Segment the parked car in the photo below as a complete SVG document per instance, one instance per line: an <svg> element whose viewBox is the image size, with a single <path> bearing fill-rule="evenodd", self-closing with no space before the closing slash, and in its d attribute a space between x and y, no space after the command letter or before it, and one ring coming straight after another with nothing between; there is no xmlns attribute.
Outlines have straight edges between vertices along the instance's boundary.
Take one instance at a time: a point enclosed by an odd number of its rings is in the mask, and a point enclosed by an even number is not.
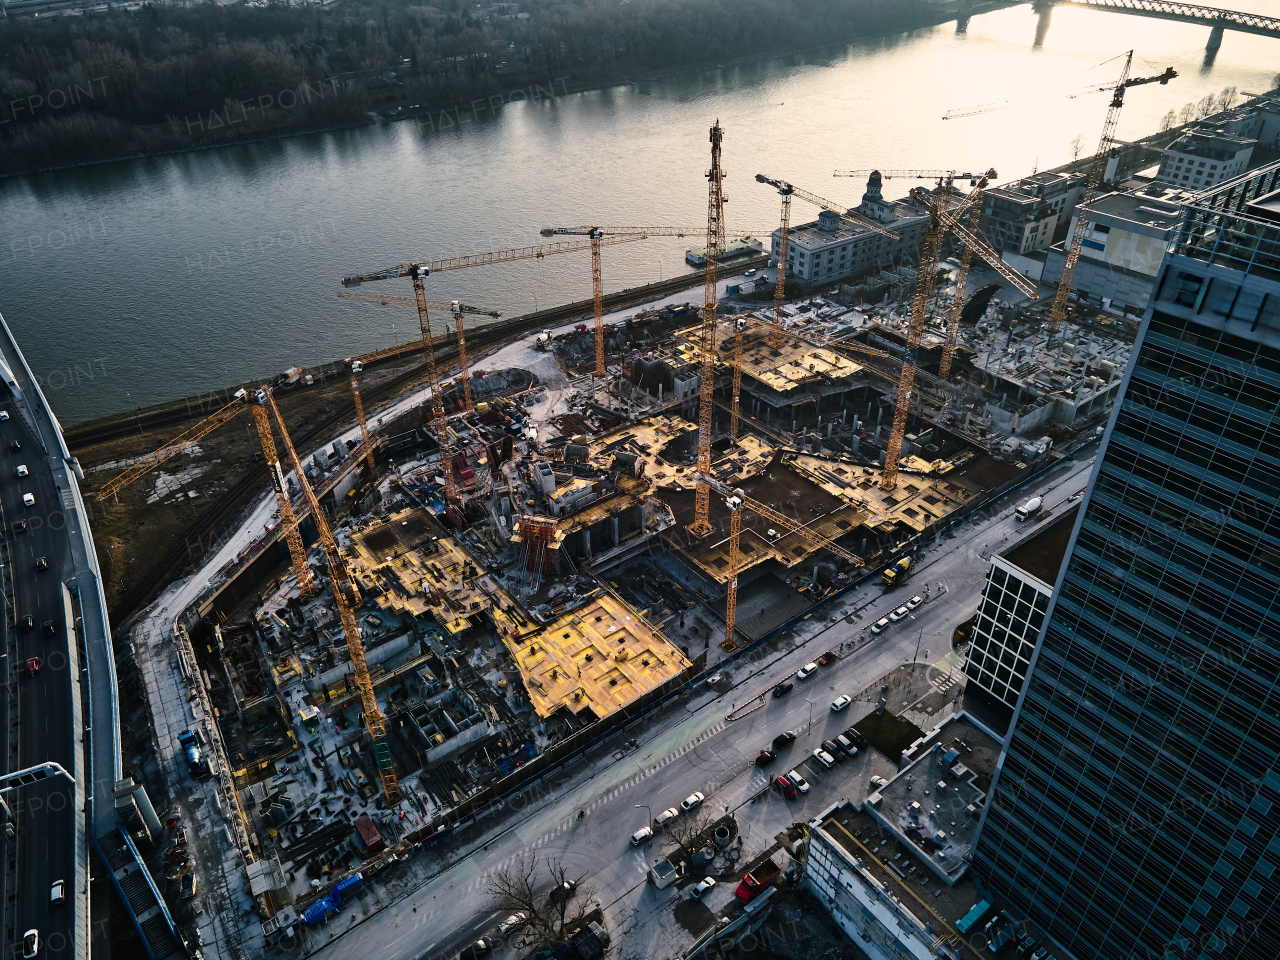
<svg viewBox="0 0 1280 960"><path fill-rule="evenodd" d="M693 810L704 802L706 796L701 792L694 792L681 803L682 810L686 812Z"/></svg>
<svg viewBox="0 0 1280 960"><path fill-rule="evenodd" d="M18 452L22 449L22 445L19 441L15 440L10 443L9 448L11 452Z"/></svg>
<svg viewBox="0 0 1280 960"><path fill-rule="evenodd" d="M810 662L801 668L796 674L796 678L799 680L804 680L817 671L818 667L817 662Z"/></svg>
<svg viewBox="0 0 1280 960"><path fill-rule="evenodd" d="M645 826L633 834L630 841L632 846L638 846L650 840L653 836L653 828L650 826Z"/></svg>
<svg viewBox="0 0 1280 960"><path fill-rule="evenodd" d="M713 687L718 685L724 680L723 674L718 673L706 679L706 684Z"/></svg>
<svg viewBox="0 0 1280 960"><path fill-rule="evenodd" d="M667 823L679 816L680 811L676 806L665 810L658 814L654 819L654 826L661 827Z"/></svg>
<svg viewBox="0 0 1280 960"><path fill-rule="evenodd" d="M909 611L913 611L919 607L924 601L923 597L919 595L915 595L909 599L905 605Z"/></svg>
<svg viewBox="0 0 1280 960"><path fill-rule="evenodd" d="M14 534L21 534L27 532L28 526L27 520L23 519L15 522L13 525Z"/></svg>
<svg viewBox="0 0 1280 960"><path fill-rule="evenodd" d="M891 624L888 618L882 618L874 623L871 629L871 634L880 634Z"/></svg>
<svg viewBox="0 0 1280 960"><path fill-rule="evenodd" d="M870 778L870 783L873 788L879 789L887 785L887 781L884 777L878 776L874 776Z"/></svg>
<svg viewBox="0 0 1280 960"><path fill-rule="evenodd" d="M527 919L525 913L514 913L502 921L499 925L499 934L504 937L523 926Z"/></svg>
<svg viewBox="0 0 1280 960"><path fill-rule="evenodd" d="M26 672L29 677L33 677L39 673L41 666L41 661L39 657L31 657L26 662Z"/></svg>
<svg viewBox="0 0 1280 960"><path fill-rule="evenodd" d="M788 800L793 800L797 799L797 792L794 783L786 776L779 776L774 779L773 783Z"/></svg>
<svg viewBox="0 0 1280 960"><path fill-rule="evenodd" d="M825 766L824 767L828 768L832 767L835 763L834 757L822 748L816 748L813 752L812 756Z"/></svg>
<svg viewBox="0 0 1280 960"><path fill-rule="evenodd" d="M756 759L756 766L762 766L767 765L776 759L776 754L773 750L767 749L763 749L758 755Z"/></svg>
<svg viewBox="0 0 1280 960"><path fill-rule="evenodd" d="M889 620L893 622L897 622L907 617L910 614L908 608L904 605L894 610L889 616Z"/></svg>
<svg viewBox="0 0 1280 960"><path fill-rule="evenodd" d="M787 730L773 738L772 745L775 750L781 749L793 742L796 738L796 734L792 731Z"/></svg>
<svg viewBox="0 0 1280 960"><path fill-rule="evenodd" d="M16 469L17 475L20 479L28 476L28 467L24 464L19 464Z"/></svg>
<svg viewBox="0 0 1280 960"><path fill-rule="evenodd" d="M794 686L793 682L783 681L775 686L772 691L772 695L776 698L784 696L792 690Z"/></svg>
<svg viewBox="0 0 1280 960"><path fill-rule="evenodd" d="M712 889L716 884L715 878L707 877L694 886L691 892L691 896L696 899L701 899L704 894Z"/></svg>
<svg viewBox="0 0 1280 960"><path fill-rule="evenodd" d="M848 757L856 757L858 749L847 737L842 734L835 737L835 743L839 749Z"/></svg>
<svg viewBox="0 0 1280 960"><path fill-rule="evenodd" d="M51 620L43 622L42 631L46 637L54 637L57 632L55 622Z"/></svg>
<svg viewBox="0 0 1280 960"><path fill-rule="evenodd" d="M35 563L36 570L39 572L47 571L49 567L46 557L38 557Z"/></svg>
<svg viewBox="0 0 1280 960"><path fill-rule="evenodd" d="M55 906L59 905L65 901L66 884L64 880L57 880L52 884L50 898L50 905Z"/></svg>
<svg viewBox="0 0 1280 960"><path fill-rule="evenodd" d="M860 748L866 748L868 743L864 736L855 727L851 727L845 730L843 734L846 737L856 746Z"/></svg>
<svg viewBox="0 0 1280 960"><path fill-rule="evenodd" d="M794 769L788 772L787 777L789 780L800 793L807 793L809 790L809 783Z"/></svg>
<svg viewBox="0 0 1280 960"><path fill-rule="evenodd" d="M842 695L831 703L831 710L834 712L840 712L847 708L852 703L852 698L847 695Z"/></svg>
<svg viewBox="0 0 1280 960"><path fill-rule="evenodd" d="M35 498L33 494L29 493L25 493L22 498L23 504L27 507L31 507L35 505Z"/></svg>
<svg viewBox="0 0 1280 960"><path fill-rule="evenodd" d="M846 755L834 741L830 740L824 740L821 744L822 749L839 760L844 759Z"/></svg>
<svg viewBox="0 0 1280 960"><path fill-rule="evenodd" d="M559 904L570 899L577 888L577 883L569 880L562 880L560 884L552 889L548 895L549 901L553 904Z"/></svg>
<svg viewBox="0 0 1280 960"><path fill-rule="evenodd" d="M194 871L183 876L179 883L180 893L181 899L193 899L197 890L197 878Z"/></svg>
<svg viewBox="0 0 1280 960"><path fill-rule="evenodd" d="M838 658L834 651L827 651L819 657L817 661L819 665L827 665L833 662Z"/></svg>
<svg viewBox="0 0 1280 960"><path fill-rule="evenodd" d="M21 628L25 631L28 631L34 628L34 618L30 615L25 615L20 621Z"/></svg>
<svg viewBox="0 0 1280 960"><path fill-rule="evenodd" d="M9 413L6 411L0 411L0 422L4 421L8 421L10 417Z"/></svg>
<svg viewBox="0 0 1280 960"><path fill-rule="evenodd" d="M494 948L495 941L488 938L480 938L460 953L460 958L476 958L488 955Z"/></svg>
<svg viewBox="0 0 1280 960"><path fill-rule="evenodd" d="M23 936L23 957L28 960L37 956L40 944L38 930L34 929L29 929Z"/></svg>

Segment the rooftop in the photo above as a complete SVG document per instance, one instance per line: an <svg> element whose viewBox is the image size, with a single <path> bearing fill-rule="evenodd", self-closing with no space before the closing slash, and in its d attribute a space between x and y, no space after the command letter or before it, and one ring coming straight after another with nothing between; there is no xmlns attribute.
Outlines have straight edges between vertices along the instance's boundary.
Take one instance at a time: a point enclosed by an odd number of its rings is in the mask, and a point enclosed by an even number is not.
<svg viewBox="0 0 1280 960"><path fill-rule="evenodd" d="M545 719L563 707L576 714L588 709L594 716L602 719L690 667L689 661L631 608L607 592L579 608L556 619L537 635L518 639L502 636L520 671L536 713Z"/></svg>
<svg viewBox="0 0 1280 960"><path fill-rule="evenodd" d="M1222 130L1200 128L1188 132L1165 148L1165 153L1179 153L1215 160L1225 160L1234 159L1239 152L1256 144L1256 140L1240 137Z"/></svg>
<svg viewBox="0 0 1280 960"><path fill-rule="evenodd" d="M1002 558L1052 588L1055 583L1065 555L1079 504L1075 504L1068 510L1000 554Z"/></svg>
<svg viewBox="0 0 1280 960"><path fill-rule="evenodd" d="M989 791L1000 749L1000 739L963 712L953 715L903 753L908 762L892 780L865 801L865 808L949 886L957 882L968 869L970 851L977 832L978 818Z"/></svg>
<svg viewBox="0 0 1280 960"><path fill-rule="evenodd" d="M1156 183L1135 191L1115 192L1106 194L1096 199L1088 208L1094 215L1102 215L1141 226L1151 227L1163 231L1172 231L1177 225L1181 217L1181 204L1193 195L1188 191Z"/></svg>

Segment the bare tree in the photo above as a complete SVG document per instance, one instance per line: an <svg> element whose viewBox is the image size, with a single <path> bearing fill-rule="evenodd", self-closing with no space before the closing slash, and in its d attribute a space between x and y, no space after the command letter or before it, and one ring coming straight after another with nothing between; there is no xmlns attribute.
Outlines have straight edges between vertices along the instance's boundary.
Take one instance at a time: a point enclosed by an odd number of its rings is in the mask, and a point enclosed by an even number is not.
<svg viewBox="0 0 1280 960"><path fill-rule="evenodd" d="M676 818L666 824L667 841L668 845L687 854L695 853L700 845L700 841L715 819L705 808L700 808L693 812Z"/></svg>
<svg viewBox="0 0 1280 960"><path fill-rule="evenodd" d="M565 942L597 907L594 887L582 883L586 873L574 875L562 862L550 857L541 862L536 856L521 855L512 864L494 871L487 878L488 892L496 909L524 914L525 939L538 948L549 949Z"/></svg>
<svg viewBox="0 0 1280 960"><path fill-rule="evenodd" d="M1165 114L1160 123L1159 128L1160 133L1169 132L1177 123L1177 116L1174 110L1170 110Z"/></svg>
<svg viewBox="0 0 1280 960"><path fill-rule="evenodd" d="M1077 160L1085 145L1086 139L1084 134L1080 132L1070 143L1071 154L1073 162Z"/></svg>
<svg viewBox="0 0 1280 960"><path fill-rule="evenodd" d="M1196 117L1202 119L1211 115L1214 111L1217 98L1212 94L1208 94L1195 104Z"/></svg>
<svg viewBox="0 0 1280 960"><path fill-rule="evenodd" d="M1179 118L1184 125L1192 120L1195 116L1196 106L1192 101L1182 106L1179 112Z"/></svg>
<svg viewBox="0 0 1280 960"><path fill-rule="evenodd" d="M1237 98L1237 88L1234 86L1229 86L1224 88L1217 98L1217 109L1222 112L1229 109L1234 105Z"/></svg>

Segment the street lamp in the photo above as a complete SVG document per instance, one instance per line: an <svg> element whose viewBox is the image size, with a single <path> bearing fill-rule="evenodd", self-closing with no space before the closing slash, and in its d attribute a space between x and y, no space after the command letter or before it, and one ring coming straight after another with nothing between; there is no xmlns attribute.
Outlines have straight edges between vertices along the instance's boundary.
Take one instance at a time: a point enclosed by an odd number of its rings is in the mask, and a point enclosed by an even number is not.
<svg viewBox="0 0 1280 960"><path fill-rule="evenodd" d="M923 629L924 625L922 623L918 637L917 646L913 655L913 660L912 673L915 672L916 661L918 657L920 646L922 639Z"/></svg>
<svg viewBox="0 0 1280 960"><path fill-rule="evenodd" d="M651 809L648 805L639 804L635 804L635 808L639 809L642 808L647 810L648 816L648 825L652 825L653 820L652 816Z"/></svg>
<svg viewBox="0 0 1280 960"><path fill-rule="evenodd" d="M804 698L810 705L810 714L808 727L807 732L811 732L812 722L812 715L815 701L811 698Z"/></svg>

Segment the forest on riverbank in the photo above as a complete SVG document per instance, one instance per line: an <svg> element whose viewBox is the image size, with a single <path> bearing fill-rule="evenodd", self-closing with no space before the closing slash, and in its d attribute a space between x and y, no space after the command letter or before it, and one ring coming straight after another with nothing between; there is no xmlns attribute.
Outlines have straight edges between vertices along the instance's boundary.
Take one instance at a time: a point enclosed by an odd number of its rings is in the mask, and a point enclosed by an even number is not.
<svg viewBox="0 0 1280 960"><path fill-rule="evenodd" d="M0 174L143 153L164 152L355 123L413 108L425 110L482 100L520 99L640 79L649 73L713 66L721 62L814 48L897 31L937 20L937 6L917 0L571 0L528 0L472 5L459 0L439 0L432 7L394 0L339 0L328 5L250 1L237 3L147 4L138 9L9 19L0 25Z"/></svg>

